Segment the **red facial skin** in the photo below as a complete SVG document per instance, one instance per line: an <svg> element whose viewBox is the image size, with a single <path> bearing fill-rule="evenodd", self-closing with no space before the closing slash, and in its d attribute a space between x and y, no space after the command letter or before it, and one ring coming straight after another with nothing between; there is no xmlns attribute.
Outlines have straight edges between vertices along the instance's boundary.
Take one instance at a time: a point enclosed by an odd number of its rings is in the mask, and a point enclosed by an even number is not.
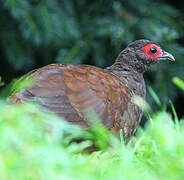
<svg viewBox="0 0 184 180"><path fill-rule="evenodd" d="M146 44L145 46L142 47L143 52L150 58L153 59L159 58L158 57L163 55L163 52L161 48L157 45L153 43L148 43L150 44ZM154 48L158 51L155 53L153 53L149 50L152 48Z"/></svg>

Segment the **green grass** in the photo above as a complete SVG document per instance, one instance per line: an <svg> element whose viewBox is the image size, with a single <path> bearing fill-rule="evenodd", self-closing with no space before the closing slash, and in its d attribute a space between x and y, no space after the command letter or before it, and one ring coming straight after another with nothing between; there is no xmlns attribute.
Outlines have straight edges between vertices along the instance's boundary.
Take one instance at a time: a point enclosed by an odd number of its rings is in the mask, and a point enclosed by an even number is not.
<svg viewBox="0 0 184 180"><path fill-rule="evenodd" d="M125 145L122 132L120 132L120 140L113 135L99 123L98 117L91 111L87 112L87 116L93 126L89 129L82 129L75 125L70 124L60 119L54 115L41 112L39 107L33 104L8 104L0 100L0 179L3 180L30 180L34 179L45 180L53 180L57 179L68 180L103 180L134 179L139 180L177 179L179 180L184 179L184 119L179 120L172 102L170 103L173 113L168 113L151 87L147 89L160 109L156 112L152 112L151 108L146 102L139 98L135 98L133 102L142 107L148 120L144 128L139 127L134 137ZM92 153L87 153L86 148L93 144L99 149ZM0 96L2 97L15 88L11 83ZM177 79L173 82L182 89L183 85L183 81ZM75 139L83 139L82 143L76 143ZM16 87L22 87L18 84Z"/></svg>
<svg viewBox="0 0 184 180"><path fill-rule="evenodd" d="M45 180L56 179L69 180L73 179L96 180L103 179L107 180L122 179L152 179L156 180L161 179L184 179L184 120L175 123L170 114L164 111L159 111L149 116L153 121L148 121L144 129L138 128L136 136L132 138L128 145L124 145L124 141L121 134L121 141L115 137L100 124L95 120L91 129L85 130L67 123L59 119L53 115L39 112L39 108L31 104L19 105L8 105L1 101L0 108L0 179L4 180L15 179L21 180L41 179ZM95 143L99 150L90 154L83 150L92 143ZM87 140L79 144L70 141L77 138L83 138ZM94 115L90 114L91 119L97 119Z"/></svg>

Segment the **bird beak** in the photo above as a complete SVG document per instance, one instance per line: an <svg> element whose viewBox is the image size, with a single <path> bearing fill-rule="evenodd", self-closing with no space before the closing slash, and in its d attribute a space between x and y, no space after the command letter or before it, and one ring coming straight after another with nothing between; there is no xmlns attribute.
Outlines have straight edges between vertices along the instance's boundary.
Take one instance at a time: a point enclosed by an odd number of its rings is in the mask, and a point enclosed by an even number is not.
<svg viewBox="0 0 184 180"><path fill-rule="evenodd" d="M159 57L158 58L159 61L167 60L171 61L175 61L175 59L173 55L165 51L163 51L163 55Z"/></svg>

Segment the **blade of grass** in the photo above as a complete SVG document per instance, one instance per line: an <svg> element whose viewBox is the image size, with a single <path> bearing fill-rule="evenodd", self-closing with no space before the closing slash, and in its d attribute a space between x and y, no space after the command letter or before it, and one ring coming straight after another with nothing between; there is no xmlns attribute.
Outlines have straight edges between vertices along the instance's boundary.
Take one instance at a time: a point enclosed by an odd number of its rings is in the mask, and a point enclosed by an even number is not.
<svg viewBox="0 0 184 180"><path fill-rule="evenodd" d="M177 114L173 104L171 100L168 102L170 102L171 108L174 116L174 120L177 126L179 123L179 122Z"/></svg>
<svg viewBox="0 0 184 180"><path fill-rule="evenodd" d="M158 106L161 106L161 103L159 98L153 89L149 86L148 85L148 90L155 102Z"/></svg>
<svg viewBox="0 0 184 180"><path fill-rule="evenodd" d="M178 87L184 91L184 81L177 77L174 77L172 80L174 84L178 86Z"/></svg>
<svg viewBox="0 0 184 180"><path fill-rule="evenodd" d="M120 133L120 139L121 145L123 145L124 147L125 143L123 135L123 132L121 128Z"/></svg>

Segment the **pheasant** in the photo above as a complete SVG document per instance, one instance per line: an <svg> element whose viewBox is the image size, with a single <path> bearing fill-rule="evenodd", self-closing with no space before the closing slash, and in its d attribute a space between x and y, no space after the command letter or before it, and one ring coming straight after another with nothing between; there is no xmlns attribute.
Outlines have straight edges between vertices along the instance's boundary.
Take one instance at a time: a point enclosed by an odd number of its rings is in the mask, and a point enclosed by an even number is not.
<svg viewBox="0 0 184 180"><path fill-rule="evenodd" d="M51 64L32 71L28 75L28 79L34 79L34 83L31 87L19 91L12 94L8 99L9 102L14 103L20 102L22 103L28 100L31 100L41 105L44 110L55 113L66 120L73 123L86 127L91 126L85 115L85 110L88 108L92 108L97 114L104 125L113 132L117 133L121 129L122 129L125 140L129 140L131 136L133 136L142 116L142 111L132 100L134 96L139 96L145 99L146 91L143 75L147 67L158 62L166 60L175 61L174 57L166 51L162 50L160 46L148 40L137 40L126 47L119 55L112 66L103 69L94 66L81 64L67 64L69 63Z"/></svg>

